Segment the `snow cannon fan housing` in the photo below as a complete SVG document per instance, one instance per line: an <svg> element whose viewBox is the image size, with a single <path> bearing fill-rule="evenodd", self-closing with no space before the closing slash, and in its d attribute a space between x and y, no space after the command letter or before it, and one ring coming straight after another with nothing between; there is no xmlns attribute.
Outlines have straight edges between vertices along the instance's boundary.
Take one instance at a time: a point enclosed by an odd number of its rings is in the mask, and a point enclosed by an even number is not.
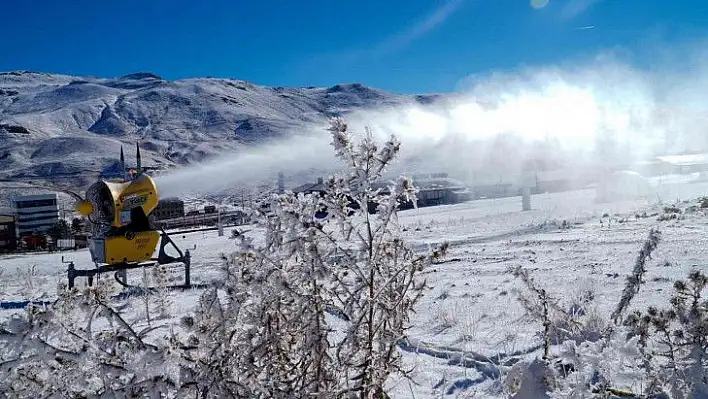
<svg viewBox="0 0 708 399"><path fill-rule="evenodd" d="M160 234L151 228L148 216L158 205L159 198L157 189L152 178L144 174L139 174L130 181L122 182L99 181L90 186L86 192L86 200L77 205L77 210L83 215L88 217L91 227L91 235L89 247L92 258L95 263L112 264L139 262L150 260L160 240Z"/></svg>

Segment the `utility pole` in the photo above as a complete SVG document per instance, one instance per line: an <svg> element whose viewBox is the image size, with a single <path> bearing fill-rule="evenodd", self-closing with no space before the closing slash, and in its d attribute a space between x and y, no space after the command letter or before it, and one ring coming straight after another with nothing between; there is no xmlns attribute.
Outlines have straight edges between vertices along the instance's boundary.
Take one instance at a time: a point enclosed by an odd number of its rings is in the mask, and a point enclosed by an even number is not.
<svg viewBox="0 0 708 399"><path fill-rule="evenodd" d="M530 187L523 187L522 190L522 211L530 211L531 209L531 202Z"/></svg>
<svg viewBox="0 0 708 399"><path fill-rule="evenodd" d="M278 185L277 183L278 194L282 194L286 191L285 190L284 174L282 171L278 173Z"/></svg>
<svg viewBox="0 0 708 399"><path fill-rule="evenodd" d="M531 188L536 187L537 183L537 175L535 171L529 168L522 171L521 181L522 205L522 211L531 211Z"/></svg>

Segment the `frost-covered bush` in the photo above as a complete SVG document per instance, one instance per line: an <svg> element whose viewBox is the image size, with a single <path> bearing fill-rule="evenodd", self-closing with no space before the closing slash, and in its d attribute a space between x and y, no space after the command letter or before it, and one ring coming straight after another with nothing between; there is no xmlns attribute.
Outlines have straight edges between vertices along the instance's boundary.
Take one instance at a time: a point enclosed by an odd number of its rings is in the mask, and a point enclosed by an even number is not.
<svg viewBox="0 0 708 399"><path fill-rule="evenodd" d="M627 317L624 324L632 327L633 333L638 339L646 360L645 365L646 371L651 375L654 388L662 387L670 392L672 397L680 398L687 397L708 397L708 302L703 292L708 282L708 277L700 271L692 271L688 276L687 281L679 280L674 283L674 293L669 302L670 307L666 309L649 308L644 312L635 312Z"/></svg>
<svg viewBox="0 0 708 399"><path fill-rule="evenodd" d="M643 284L647 261L660 242L660 233L652 229L642 247L615 310L610 316L616 326L606 325L601 329L593 329L601 334L584 340L571 335L559 345L555 345L552 325L561 313L557 304L545 291L539 288L526 271L516 271L533 295L520 297L529 314L542 321L544 328L544 356L535 363L554 366L553 379L557 384L551 388L549 374L543 374L543 381L535 381L547 388L550 396L559 398L598 397L708 398L708 303L703 292L708 284L708 277L700 271L690 272L687 281L677 281L667 309L649 308L645 311L634 311L626 315L630 305ZM507 385L518 387L522 379L534 375L529 362L518 364L508 378ZM589 320L576 320L560 317L564 324L562 331L584 330Z"/></svg>
<svg viewBox="0 0 708 399"><path fill-rule="evenodd" d="M11 397L94 396L126 397L281 398L340 397L385 398L385 382L393 373L403 373L398 344L405 339L411 313L426 283L419 276L422 270L446 251L446 245L428 254L418 254L401 238L396 222L396 210L401 203L415 203L416 190L409 179L399 178L384 192L373 187L399 152L400 143L393 137L380 147L369 132L357 143L341 119L333 119L330 129L336 154L346 165L344 172L327 179L325 194L299 195L288 193L271 197L267 205L253 210L266 236L260 246L243 234L237 236L238 250L225 257L224 279L201 295L196 310L170 325L163 318L151 319L151 312L164 312L171 302L167 297L153 303L146 299L143 307L148 323L130 320L108 297L108 287L103 283L83 291L63 289L59 300L49 309L30 308L0 328L0 391ZM168 278L166 268L155 269L152 280L163 284ZM326 219L317 218L326 209ZM374 203L376 213L367 211Z"/></svg>
<svg viewBox="0 0 708 399"><path fill-rule="evenodd" d="M401 202L415 201L415 190L408 178L400 178L384 193L372 187L398 153L399 143L393 138L379 148L369 133L357 144L341 119L334 119L330 129L336 154L347 165L346 172L328 179L324 195L298 195L290 193L272 196L259 219L266 233L264 246L258 247L244 237L240 237L241 250L231 255L226 266L225 300L217 298L214 289L202 298L203 314L212 314L194 321L197 330L210 332L194 336L194 341L210 349L202 352L217 354L210 362L235 361L228 377L238 381L243 390L238 393L251 397L277 397L321 395L375 397L383 396L385 380L393 373L399 371L401 358L396 345L405 335L409 316L422 291L423 283L417 276L433 259L442 255L442 249L426 256L418 255L400 238L396 224L396 209ZM213 331L238 338L227 341L214 337ZM221 385L219 394L226 394L230 387ZM376 214L369 213L370 204L376 204ZM324 209L327 215L324 221L317 217ZM237 362L233 357L237 353L244 358Z"/></svg>
<svg viewBox="0 0 708 399"><path fill-rule="evenodd" d="M548 356L551 346L560 344L567 340L578 342L588 341L593 342L600 340L608 322L591 307L594 297L593 291L583 291L569 302L564 303L555 298L538 284L528 270L518 268L514 270L514 275L522 280L525 290L518 291L518 299L525 310L527 319L538 321L544 328L539 334L543 338L544 356Z"/></svg>
<svg viewBox="0 0 708 399"><path fill-rule="evenodd" d="M151 341L146 336L165 325L137 327L112 305L107 295L107 284L100 282L94 287L83 290L64 291L51 308L28 307L24 314L15 315L0 327L0 395L7 397L83 397L108 395L120 397L132 397L179 391L179 374L165 367L170 356L170 344L165 341Z"/></svg>
<svg viewBox="0 0 708 399"><path fill-rule="evenodd" d="M708 208L708 196L703 196L698 198L698 201L700 205L700 208L704 209Z"/></svg>

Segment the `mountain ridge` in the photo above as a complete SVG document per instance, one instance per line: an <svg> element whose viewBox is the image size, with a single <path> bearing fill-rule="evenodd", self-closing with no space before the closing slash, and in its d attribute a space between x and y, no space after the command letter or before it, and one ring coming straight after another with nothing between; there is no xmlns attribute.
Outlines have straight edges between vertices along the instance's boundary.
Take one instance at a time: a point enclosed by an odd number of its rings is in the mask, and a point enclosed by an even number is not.
<svg viewBox="0 0 708 399"><path fill-rule="evenodd" d="M402 95L368 87L358 83L339 84L329 87L276 87L264 86L241 80L218 78L190 78L170 81L150 72L138 72L115 78L66 75L27 71L0 71L0 179L49 181L64 180L80 186L115 168L115 161L121 145L141 144L144 163L159 169L167 169L195 163L231 151L236 151L302 132L329 117L363 109L396 106L408 103L424 104L433 100L435 95Z"/></svg>

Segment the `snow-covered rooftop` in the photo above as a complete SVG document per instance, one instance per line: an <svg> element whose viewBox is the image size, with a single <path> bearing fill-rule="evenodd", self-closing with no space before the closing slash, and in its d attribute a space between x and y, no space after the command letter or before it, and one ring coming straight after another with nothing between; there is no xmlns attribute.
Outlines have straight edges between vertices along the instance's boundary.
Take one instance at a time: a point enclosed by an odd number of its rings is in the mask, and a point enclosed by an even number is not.
<svg viewBox="0 0 708 399"><path fill-rule="evenodd" d="M699 154L674 155L662 156L656 157L661 161L679 166L698 165L708 165L708 153L703 153Z"/></svg>

